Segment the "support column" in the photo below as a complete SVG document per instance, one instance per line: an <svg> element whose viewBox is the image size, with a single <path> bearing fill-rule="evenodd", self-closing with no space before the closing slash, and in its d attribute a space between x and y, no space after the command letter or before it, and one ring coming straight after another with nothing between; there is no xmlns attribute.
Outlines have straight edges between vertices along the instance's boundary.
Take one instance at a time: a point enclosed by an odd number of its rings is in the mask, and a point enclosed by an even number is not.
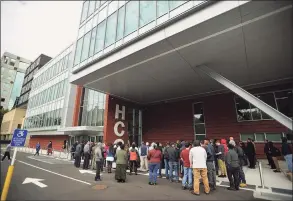
<svg viewBox="0 0 293 201"><path fill-rule="evenodd" d="M282 113L267 104L253 95L243 89L234 83L224 77L213 70L204 65L200 65L195 67L194 70L199 70L218 82L235 93L236 94L264 112L270 116L281 124L288 128L290 130L292 130L292 123L293 125L292 119L291 119Z"/></svg>

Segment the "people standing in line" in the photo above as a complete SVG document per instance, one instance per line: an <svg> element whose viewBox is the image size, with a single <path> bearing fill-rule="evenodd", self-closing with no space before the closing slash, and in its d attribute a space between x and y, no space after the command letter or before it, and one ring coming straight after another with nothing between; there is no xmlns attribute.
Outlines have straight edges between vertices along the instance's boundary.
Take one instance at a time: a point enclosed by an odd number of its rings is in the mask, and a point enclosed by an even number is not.
<svg viewBox="0 0 293 201"><path fill-rule="evenodd" d="M84 147L83 151L84 155L84 158L83 169L88 169L89 167L90 153L90 142L88 141Z"/></svg>
<svg viewBox="0 0 293 201"><path fill-rule="evenodd" d="M150 150L147 157L149 161L149 185L157 185L157 176L158 170L160 167L160 165L162 157L162 153L160 149L158 148L156 144L154 144L152 150Z"/></svg>
<svg viewBox="0 0 293 201"><path fill-rule="evenodd" d="M239 144L239 145L242 149L244 153L244 158L243 156L244 160L243 162L244 162L243 166L247 166L248 164L247 151L246 146L244 142L240 141Z"/></svg>
<svg viewBox="0 0 293 201"><path fill-rule="evenodd" d="M125 183L126 179L126 172L127 162L128 164L127 157L128 159L127 153L124 149L124 144L121 144L120 146L120 150L117 150L115 158L116 158L116 164L115 179L119 182Z"/></svg>
<svg viewBox="0 0 293 201"><path fill-rule="evenodd" d="M163 158L162 156L160 163L158 177L161 178L162 178L162 174L163 162ZM156 145L157 149L161 151L162 154L163 152L163 148L161 143L157 142Z"/></svg>
<svg viewBox="0 0 293 201"><path fill-rule="evenodd" d="M219 173L219 169L218 160L218 155L215 154L218 153L218 147L216 143L218 140L216 139L214 140L213 141L213 148L214 146L215 155L214 159L216 159L214 161L216 170L216 174L218 177Z"/></svg>
<svg viewBox="0 0 293 201"><path fill-rule="evenodd" d="M206 150L202 147L201 148L200 142L199 140L195 140L194 142L194 146L195 147L191 148L189 156L190 163L190 167L194 168L193 169L194 181L194 189L192 192L192 194L196 195L200 195L199 186L199 179L201 176L204 186L204 190L206 194L209 194L210 190L207 173L207 167L206 162L207 158L207 154Z"/></svg>
<svg viewBox="0 0 293 201"><path fill-rule="evenodd" d="M163 150L163 158L165 167L165 171L166 179L169 180L169 156L167 150L170 146L170 143L168 142L167 141L166 145Z"/></svg>
<svg viewBox="0 0 293 201"><path fill-rule="evenodd" d="M40 148L40 144L41 143L37 142L36 147L36 154L35 152L34 156L38 155L39 157L39 153L41 146Z"/></svg>
<svg viewBox="0 0 293 201"><path fill-rule="evenodd" d="M102 148L102 144L103 143L99 142L98 141L97 146L95 149L94 153L96 164L96 170L95 181L101 181L100 170L101 170L101 166L103 166L103 157Z"/></svg>
<svg viewBox="0 0 293 201"><path fill-rule="evenodd" d="M275 166L275 168L274 172L278 173L281 172L280 167L278 162L278 158L277 157L281 156L281 153L279 149L274 146L273 142L269 141L268 145L269 147L269 153L272 158L273 162L274 162L274 166L271 168L274 168Z"/></svg>
<svg viewBox="0 0 293 201"><path fill-rule="evenodd" d="M268 145L268 141L266 138L264 148L264 152L266 155L268 161L268 165L271 166L271 165L272 161L271 163L272 160L268 153L269 150Z"/></svg>
<svg viewBox="0 0 293 201"><path fill-rule="evenodd" d="M189 155L191 147L193 146L189 143L185 143L185 149L182 150L180 154L180 157L183 162L183 171L182 188L183 190L187 189L192 190L193 182L192 173L192 169L190 165Z"/></svg>
<svg viewBox="0 0 293 201"><path fill-rule="evenodd" d="M107 151L107 157L106 159L107 163L107 167L108 173L111 173L112 171L112 162L113 164L115 154L114 153L114 149L113 144L109 143L108 146L109 147Z"/></svg>
<svg viewBox="0 0 293 201"><path fill-rule="evenodd" d="M221 140L221 144L218 140L216 143L218 148L218 152L216 154L218 158L218 164L220 171L221 175L220 173L219 177L223 177L223 178L227 177L227 172L225 162L225 155L228 151L227 144L226 146L226 141L227 140L223 139Z"/></svg>
<svg viewBox="0 0 293 201"><path fill-rule="evenodd" d="M239 190L239 175L240 167L239 162L238 155L235 150L235 148L230 142L228 145L229 150L227 154L226 155L226 162L228 178L230 183L230 187L226 188L229 190Z"/></svg>
<svg viewBox="0 0 293 201"><path fill-rule="evenodd" d="M256 152L255 151L255 147L253 143L252 142L251 138L248 138L247 143L247 148L246 146L247 151L247 155L249 162L249 168L254 169L255 169L256 162L255 159Z"/></svg>
<svg viewBox="0 0 293 201"><path fill-rule="evenodd" d="M135 144L132 144L132 146L129 151L128 155L129 159L129 167L130 171L129 175L132 175L132 172L136 173L134 174L137 175L137 170L139 159L139 155L137 150Z"/></svg>
<svg viewBox="0 0 293 201"><path fill-rule="evenodd" d="M5 152L2 158L1 162L4 161L4 160L7 156L9 163L11 159L10 157L11 147L11 143L7 145L6 148Z"/></svg>
<svg viewBox="0 0 293 201"><path fill-rule="evenodd" d="M78 141L76 141L71 147L71 160L75 158L74 154L75 155L76 146L78 145Z"/></svg>
<svg viewBox="0 0 293 201"><path fill-rule="evenodd" d="M91 149L91 159L92 157L91 164L91 168L92 170L96 170L96 163L95 150L97 147L97 143L93 143L93 145Z"/></svg>
<svg viewBox="0 0 293 201"><path fill-rule="evenodd" d="M47 146L47 155L51 154L52 156L52 141L49 141L48 145Z"/></svg>
<svg viewBox="0 0 293 201"><path fill-rule="evenodd" d="M175 173L175 180L178 184L179 182L178 168L179 152L175 147L176 144L174 143L172 143L172 146L167 148L166 153L167 151L169 162L169 167L170 169L169 174L169 178L170 182L171 182L175 181L173 179L173 170Z"/></svg>
<svg viewBox="0 0 293 201"><path fill-rule="evenodd" d="M245 174L243 170L244 160L245 160L244 155L245 155L243 149L239 146L237 146L234 140L230 140L229 144L230 144L235 147L234 148L237 154L238 154L239 166L239 182L240 182L239 186L241 187L245 187L247 186L246 181Z"/></svg>
<svg viewBox="0 0 293 201"><path fill-rule="evenodd" d="M82 143L79 143L76 147L75 153L74 156L75 156L74 159L75 159L74 163L75 167L79 168L80 167L81 159L82 147Z"/></svg>
<svg viewBox="0 0 293 201"><path fill-rule="evenodd" d="M214 148L211 143L210 145L210 141L209 139L205 139L204 142L205 148L206 146L207 156L207 170L209 185L211 190L216 190L216 175L215 160L215 152Z"/></svg>
<svg viewBox="0 0 293 201"><path fill-rule="evenodd" d="M146 171L148 171L148 161L147 157L148 153L148 148L143 141L141 144L141 147L139 148L140 160L141 164L140 165L141 170Z"/></svg>
<svg viewBox="0 0 293 201"><path fill-rule="evenodd" d="M282 146L281 151L282 149L282 154L284 157L286 161L288 168L288 173L292 173L293 172L292 163L292 150L291 146L287 143L287 139L288 138L284 137L282 139Z"/></svg>

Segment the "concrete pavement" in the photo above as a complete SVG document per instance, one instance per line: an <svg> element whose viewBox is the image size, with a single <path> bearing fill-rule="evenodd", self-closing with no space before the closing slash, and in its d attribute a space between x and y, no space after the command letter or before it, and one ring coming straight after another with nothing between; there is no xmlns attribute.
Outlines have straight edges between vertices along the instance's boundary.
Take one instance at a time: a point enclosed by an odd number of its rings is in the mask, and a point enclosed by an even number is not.
<svg viewBox="0 0 293 201"><path fill-rule="evenodd" d="M188 191L181 190L180 184L170 183L165 179L158 179L159 186L149 186L147 177L142 175L127 176L127 182L124 184L117 183L114 179L114 173L111 174L103 173L103 181L99 182L94 182L94 173L80 173L79 169L74 167L72 163L68 163L52 158L49 163L40 156L39 160L32 159L31 154L18 152L17 156L17 160L15 164L15 169L8 196L8 200L81 200L167 200L218 200L219 198L225 200L258 200L253 197L253 192L249 191L241 190L237 192L231 192L222 187L218 187L217 191L213 192L209 195L202 194L200 197L191 195ZM9 163L6 159L1 165L1 188L3 185ZM27 178L43 179L39 182L48 186L42 188L37 185L32 183L22 184ZM103 190L96 190L101 187L107 187Z"/></svg>

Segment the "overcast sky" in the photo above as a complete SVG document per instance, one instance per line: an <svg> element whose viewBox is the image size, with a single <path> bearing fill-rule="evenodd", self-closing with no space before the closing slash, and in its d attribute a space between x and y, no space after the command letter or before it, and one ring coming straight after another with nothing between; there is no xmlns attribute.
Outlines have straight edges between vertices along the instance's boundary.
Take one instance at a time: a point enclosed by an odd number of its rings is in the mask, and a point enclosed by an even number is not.
<svg viewBox="0 0 293 201"><path fill-rule="evenodd" d="M1 55L5 52L9 52L33 61L42 53L52 57L54 57L76 40L82 5L82 1L27 1L23 2L17 1L1 1Z"/></svg>

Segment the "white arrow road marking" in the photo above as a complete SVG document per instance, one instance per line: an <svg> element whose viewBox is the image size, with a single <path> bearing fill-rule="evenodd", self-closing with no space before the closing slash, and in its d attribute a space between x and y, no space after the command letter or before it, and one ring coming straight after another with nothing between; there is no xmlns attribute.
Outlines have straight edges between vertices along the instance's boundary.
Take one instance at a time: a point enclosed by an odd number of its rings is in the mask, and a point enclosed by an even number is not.
<svg viewBox="0 0 293 201"><path fill-rule="evenodd" d="M26 178L23 182L22 184L25 184L32 183L40 187L40 188L44 188L48 186L44 184L39 181L43 181L45 179L30 178Z"/></svg>
<svg viewBox="0 0 293 201"><path fill-rule="evenodd" d="M78 171L82 174L86 173L90 174L94 174L95 176L96 173L90 170L80 170ZM102 175L101 173L100 175Z"/></svg>

